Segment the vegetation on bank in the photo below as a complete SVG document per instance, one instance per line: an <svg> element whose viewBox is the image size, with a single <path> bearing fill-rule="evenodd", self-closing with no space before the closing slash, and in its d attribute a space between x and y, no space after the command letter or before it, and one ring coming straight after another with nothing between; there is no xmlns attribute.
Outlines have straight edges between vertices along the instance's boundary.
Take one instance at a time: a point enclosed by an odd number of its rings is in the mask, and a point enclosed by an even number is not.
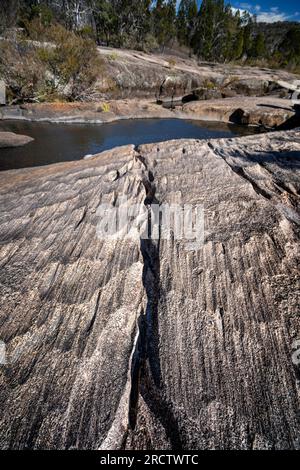
<svg viewBox="0 0 300 470"><path fill-rule="evenodd" d="M0 74L9 84L11 102L52 100L62 96L70 100L85 100L89 98L96 80L103 72L103 64L97 51L97 44L153 51L163 51L167 47L184 47L201 60L227 62L276 67L287 67L293 71L300 68L300 25L296 23L286 23L278 29L276 25L262 25L247 13L234 12L229 4L222 0L203 0L198 9L196 0L181 0L177 9L175 0L0 0ZM272 35L272 27L276 32L276 42Z"/></svg>
<svg viewBox="0 0 300 470"><path fill-rule="evenodd" d="M1 0L0 13L0 33L13 26L21 26L32 39L40 39L45 33L38 28L33 32L32 21L45 27L58 23L70 31L75 31L78 35L92 40L97 43L117 47L151 50L173 46L175 42L187 47L202 60L224 61L265 59L281 66L296 66L300 64L300 23L288 23L269 25L257 24L256 19L247 12L241 13L231 8L229 1L219 0L202 0L199 8L196 0L181 0L177 9L175 0L5 0ZM276 33L272 44L269 40L272 28Z"/></svg>
<svg viewBox="0 0 300 470"><path fill-rule="evenodd" d="M25 25L27 34L21 33L13 40L0 40L0 74L8 85L8 99L10 103L20 103L26 101L49 101L63 98L72 101L89 99L94 83L103 70L103 65L95 44L91 39L84 38L72 31L68 30L60 24L52 24L48 26L42 26L36 18ZM28 41L28 37L33 41Z"/></svg>

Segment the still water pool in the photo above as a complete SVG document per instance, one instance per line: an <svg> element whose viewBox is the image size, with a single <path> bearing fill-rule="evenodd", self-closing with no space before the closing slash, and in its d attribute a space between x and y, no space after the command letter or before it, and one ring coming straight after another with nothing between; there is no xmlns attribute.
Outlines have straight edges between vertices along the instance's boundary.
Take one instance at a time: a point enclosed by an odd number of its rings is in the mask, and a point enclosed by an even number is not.
<svg viewBox="0 0 300 470"><path fill-rule="evenodd" d="M0 131L8 131L32 136L35 140L23 147L6 149L0 149L0 170L5 170L44 165L53 163L80 159L87 154L94 154L120 145L131 144L137 145L145 143L164 141L172 139L189 138L201 139L231 137L258 132L253 128L249 128L232 124L190 120L168 119L132 119L103 124L70 124L18 121L0 121Z"/></svg>

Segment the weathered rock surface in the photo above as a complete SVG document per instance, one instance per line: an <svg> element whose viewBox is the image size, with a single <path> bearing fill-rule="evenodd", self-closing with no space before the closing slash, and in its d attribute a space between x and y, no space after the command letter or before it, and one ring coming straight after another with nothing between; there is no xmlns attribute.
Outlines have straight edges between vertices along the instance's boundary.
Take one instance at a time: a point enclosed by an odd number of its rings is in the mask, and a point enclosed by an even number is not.
<svg viewBox="0 0 300 470"><path fill-rule="evenodd" d="M94 122L96 123L109 122L120 119L142 118L153 117L157 118L172 117L172 111L166 109L152 101L144 99L119 99L121 100L100 101L92 103L83 103L79 102L69 103L52 103L30 104L25 104L21 106L12 106L0 109L0 119L22 119L35 121L72 122Z"/></svg>
<svg viewBox="0 0 300 470"><path fill-rule="evenodd" d="M34 140L34 139L28 136L16 134L12 132L0 132L0 148L16 147L21 146L22 146L29 143Z"/></svg>
<svg viewBox="0 0 300 470"><path fill-rule="evenodd" d="M4 82L0 78L0 105L5 105L6 103L6 86Z"/></svg>
<svg viewBox="0 0 300 470"><path fill-rule="evenodd" d="M277 127L284 124L289 120L294 117L295 113L293 106L293 102L289 100L272 97L260 97L262 98L253 97L243 98L237 97L215 100L190 102L185 104L182 109L183 113L189 115L194 114L199 119L228 122L234 122L239 124L254 125L262 125L270 128ZM300 126L300 117L298 124Z"/></svg>
<svg viewBox="0 0 300 470"><path fill-rule="evenodd" d="M262 79L258 77L248 78L238 78L236 77L233 79L230 78L224 81L223 88L225 90L232 90L241 95L246 96L264 96L269 90L269 80L265 79Z"/></svg>
<svg viewBox="0 0 300 470"><path fill-rule="evenodd" d="M195 89L213 85L221 92L227 94L230 90L245 96L262 96L269 93L273 89L275 81L284 80L292 82L299 77L287 71L245 66L236 66L229 64L198 63L196 59L156 54L148 54L141 52L103 47L99 47L99 51L106 65L106 72L107 78L101 77L96 86L101 94L106 94L108 99L114 98L137 97L157 97L164 98L174 96L181 96Z"/></svg>
<svg viewBox="0 0 300 470"><path fill-rule="evenodd" d="M115 149L86 160L33 169L0 173L1 240L0 261L0 292L1 296L0 339L7 344L7 365L0 366L0 448L38 448L215 449L289 449L300 448L299 397L300 366L293 362L293 346L300 337L299 301L300 288L299 209L300 179L300 132L293 131L233 139L209 141L185 140ZM96 237L97 209L100 202L117 206L124 195L143 210L152 202L203 204L205 211L205 243L199 250L187 251L184 240L100 240Z"/></svg>
<svg viewBox="0 0 300 470"><path fill-rule="evenodd" d="M234 98L202 100L188 102L173 109L167 109L148 99L125 99L106 101L101 101L93 103L59 103L25 104L21 106L14 106L3 108L0 112L0 119L22 119L36 121L67 122L86 122L103 123L123 119L150 118L176 118L232 122L240 124L264 126L271 128L287 124L293 119L292 128L300 125L298 121L299 109L297 113L291 100L272 97L252 97L248 98L234 97Z"/></svg>
<svg viewBox="0 0 300 470"><path fill-rule="evenodd" d="M278 85L279 81L294 83L298 77L286 71L277 71L252 67L242 67L225 64L198 63L195 59L162 55L148 54L140 52L102 47L98 48L104 59L106 72L99 79L91 96L91 102L79 103L59 103L25 104L21 106L11 106L0 108L0 119L18 119L101 123L121 119L178 117L196 119L208 119L227 122L235 122L253 125L262 125L271 128L280 126L295 115L291 100L277 97L289 98L291 93ZM174 110L166 109L156 104L156 100L163 103L176 101L179 106ZM185 106L180 106L182 100ZM200 102L191 102L196 99Z"/></svg>

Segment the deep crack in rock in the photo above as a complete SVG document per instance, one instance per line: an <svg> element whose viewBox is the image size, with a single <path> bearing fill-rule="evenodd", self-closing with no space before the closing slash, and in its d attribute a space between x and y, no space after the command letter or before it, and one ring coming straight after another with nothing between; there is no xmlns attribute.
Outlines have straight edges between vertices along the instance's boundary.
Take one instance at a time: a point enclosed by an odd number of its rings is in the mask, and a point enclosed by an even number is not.
<svg viewBox="0 0 300 470"><path fill-rule="evenodd" d="M133 146L119 147L88 160L0 173L0 292L1 296L0 339L6 343L7 365L0 367L0 446L4 449L174 449L299 449L299 365L295 363L296 345L300 337L299 308L300 278L299 274L300 256L299 241L300 147L299 130L239 138L205 141L185 140L143 145L136 152ZM155 202L203 205L205 210L205 239L202 249L187 251L182 240L104 239L96 236L99 203L118 208L123 197L147 211ZM254 190L252 181L270 196ZM232 167L243 169L243 178Z"/></svg>

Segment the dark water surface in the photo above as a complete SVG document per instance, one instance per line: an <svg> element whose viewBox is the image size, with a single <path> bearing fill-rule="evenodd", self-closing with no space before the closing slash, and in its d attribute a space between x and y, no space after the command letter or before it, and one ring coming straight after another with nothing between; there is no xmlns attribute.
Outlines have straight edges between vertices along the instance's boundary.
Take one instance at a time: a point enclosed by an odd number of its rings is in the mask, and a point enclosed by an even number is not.
<svg viewBox="0 0 300 470"><path fill-rule="evenodd" d="M0 170L5 170L44 165L52 163L81 159L87 154L94 154L120 145L131 144L136 145L173 139L188 138L204 139L213 138L230 137L254 133L255 129L232 124L228 125L221 123L174 119L132 119L103 124L63 124L40 122L12 121L0 121L0 131L9 131L34 137L34 141L22 147L16 148L0 149Z"/></svg>

